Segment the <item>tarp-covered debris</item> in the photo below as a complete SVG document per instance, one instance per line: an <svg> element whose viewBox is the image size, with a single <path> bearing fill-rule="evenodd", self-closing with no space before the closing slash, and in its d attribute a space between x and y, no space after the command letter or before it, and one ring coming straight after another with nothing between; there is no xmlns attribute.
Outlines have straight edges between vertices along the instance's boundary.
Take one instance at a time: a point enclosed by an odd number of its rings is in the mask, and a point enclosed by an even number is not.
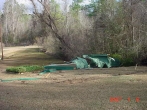
<svg viewBox="0 0 147 110"><path fill-rule="evenodd" d="M121 64L121 62L117 59L111 58L111 66L114 67L119 67Z"/></svg>
<svg viewBox="0 0 147 110"><path fill-rule="evenodd" d="M107 68L114 67L118 67L122 64L121 63L118 59L115 59L110 57L106 54L92 54L88 55L83 55L83 59L84 58L90 61L89 63L91 68L99 67L100 68Z"/></svg>
<svg viewBox="0 0 147 110"><path fill-rule="evenodd" d="M45 66L44 67L44 71L41 73L39 74L45 74L45 73L58 71L65 70L72 70L76 69L76 65L72 63L68 64L53 64Z"/></svg>
<svg viewBox="0 0 147 110"><path fill-rule="evenodd" d="M88 60L90 60L90 62L89 63L91 68L98 68L96 67L101 68L106 68L115 67L119 67L120 65L120 61L117 59L112 58L110 57L106 54L91 54L89 55L83 55L83 59L84 58Z"/></svg>
<svg viewBox="0 0 147 110"><path fill-rule="evenodd" d="M54 64L48 65L44 67L44 72L40 73L43 74L49 72L53 72L59 70L71 70L78 69L93 68L106 68L115 67L119 67L121 63L120 62L118 59L115 59L110 57L106 54L92 54L88 55L83 55L83 58L77 57L66 64Z"/></svg>
<svg viewBox="0 0 147 110"><path fill-rule="evenodd" d="M78 57L74 59L71 61L71 62L77 65L76 66L77 69L88 68L88 64L86 60L86 59Z"/></svg>
<svg viewBox="0 0 147 110"><path fill-rule="evenodd" d="M96 54L93 54L89 55L83 55L83 58L89 59L91 62L90 63L90 67L96 68L94 67L105 68L103 67L110 68L111 66L111 62L109 57L105 54L101 55Z"/></svg>

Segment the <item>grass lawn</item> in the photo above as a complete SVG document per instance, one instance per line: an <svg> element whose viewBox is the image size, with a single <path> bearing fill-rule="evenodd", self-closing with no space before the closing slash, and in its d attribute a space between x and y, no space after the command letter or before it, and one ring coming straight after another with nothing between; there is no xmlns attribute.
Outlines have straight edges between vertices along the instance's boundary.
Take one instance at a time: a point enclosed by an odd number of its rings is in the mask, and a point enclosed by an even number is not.
<svg viewBox="0 0 147 110"><path fill-rule="evenodd" d="M139 66L136 71L133 67L107 68L101 68L89 70L77 70L57 72L46 75L38 76L37 73L29 73L21 75L13 75L7 74L2 70L0 74L0 79L4 78L27 77L40 77L40 80L22 82L22 81L5 82L0 82L0 108L3 110L146 110L147 108L147 67L143 67ZM8 66L14 66L30 64L46 65L52 63L62 63L63 61L54 58L43 53L39 53L36 48L25 48L25 49L13 52L7 56L5 60L0 62L1 64L1 69L4 70Z"/></svg>

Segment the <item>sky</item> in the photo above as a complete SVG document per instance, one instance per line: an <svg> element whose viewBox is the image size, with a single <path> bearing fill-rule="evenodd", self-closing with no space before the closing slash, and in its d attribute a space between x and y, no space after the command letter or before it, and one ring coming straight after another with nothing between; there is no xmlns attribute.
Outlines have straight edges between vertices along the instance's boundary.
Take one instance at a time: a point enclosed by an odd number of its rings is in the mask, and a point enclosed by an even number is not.
<svg viewBox="0 0 147 110"><path fill-rule="evenodd" d="M2 10L3 5L5 1L6 0L0 0L0 10Z"/></svg>
<svg viewBox="0 0 147 110"><path fill-rule="evenodd" d="M20 4L24 4L28 9L28 11L31 11L32 9L32 5L30 1L31 0L15 0ZM0 0L0 10L4 9L3 8L3 6L6 0Z"/></svg>
<svg viewBox="0 0 147 110"><path fill-rule="evenodd" d="M30 11L32 7L31 4L30 0L17 0L18 3L23 4L24 4ZM0 10L2 10L5 0L0 0ZM62 5L63 5L63 1L61 0L55 0ZM90 0L84 0L84 4L88 4ZM73 3L72 2L72 0L68 0L69 4Z"/></svg>

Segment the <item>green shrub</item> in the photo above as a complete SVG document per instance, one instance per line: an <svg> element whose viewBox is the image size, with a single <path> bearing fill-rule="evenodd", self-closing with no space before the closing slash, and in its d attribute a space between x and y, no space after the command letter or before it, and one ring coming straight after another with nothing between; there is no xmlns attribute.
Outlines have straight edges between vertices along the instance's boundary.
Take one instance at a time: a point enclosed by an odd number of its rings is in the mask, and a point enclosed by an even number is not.
<svg viewBox="0 0 147 110"><path fill-rule="evenodd" d="M135 64L134 60L132 59L134 58L129 57L128 58L124 58L122 62L123 66L134 66Z"/></svg>
<svg viewBox="0 0 147 110"><path fill-rule="evenodd" d="M33 65L31 66L25 66L11 67L6 69L6 72L17 73L31 72L38 71L42 71L43 70L43 66Z"/></svg>
<svg viewBox="0 0 147 110"><path fill-rule="evenodd" d="M115 59L117 59L122 62L122 56L118 54L112 54L111 57Z"/></svg>
<svg viewBox="0 0 147 110"><path fill-rule="evenodd" d="M38 71L42 71L44 69L43 66L33 65L31 66L24 66L22 67L26 68L26 72L31 72Z"/></svg>
<svg viewBox="0 0 147 110"><path fill-rule="evenodd" d="M7 72L18 73L22 73L26 72L26 69L23 67L9 67L11 68L7 68L6 71Z"/></svg>
<svg viewBox="0 0 147 110"><path fill-rule="evenodd" d="M131 54L130 54L126 57L122 57L121 55L117 54L112 54L111 57L115 59L118 59L122 64L122 66L134 66L135 64L135 62L133 56L135 55Z"/></svg>

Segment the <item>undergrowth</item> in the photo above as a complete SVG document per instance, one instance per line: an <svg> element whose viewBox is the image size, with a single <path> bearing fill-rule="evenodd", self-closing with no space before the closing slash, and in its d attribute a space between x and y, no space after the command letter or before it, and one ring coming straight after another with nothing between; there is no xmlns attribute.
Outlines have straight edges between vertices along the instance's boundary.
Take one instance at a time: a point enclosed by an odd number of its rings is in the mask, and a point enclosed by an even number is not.
<svg viewBox="0 0 147 110"><path fill-rule="evenodd" d="M7 72L11 73L9 72L17 74L18 73L32 72L38 71L42 71L43 70L43 66L34 65L28 66L30 65L24 65L26 66L22 66L12 67L6 68L6 72Z"/></svg>

